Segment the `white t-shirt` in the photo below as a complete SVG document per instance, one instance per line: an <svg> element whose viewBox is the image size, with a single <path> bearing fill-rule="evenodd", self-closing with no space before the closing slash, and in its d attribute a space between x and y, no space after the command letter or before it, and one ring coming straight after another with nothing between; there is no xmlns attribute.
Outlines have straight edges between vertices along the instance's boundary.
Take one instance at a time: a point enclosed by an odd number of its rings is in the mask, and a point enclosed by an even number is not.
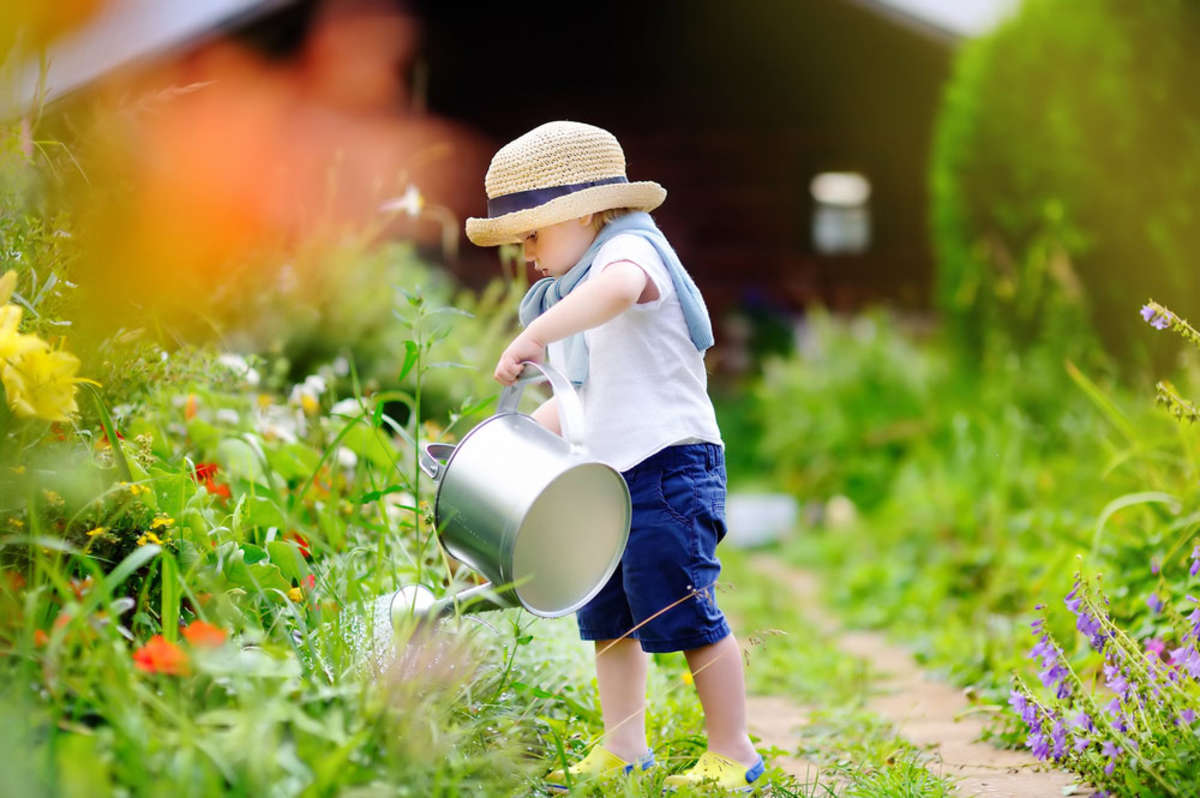
<svg viewBox="0 0 1200 798"><path fill-rule="evenodd" d="M589 352L588 375L581 392L585 421L585 442L592 456L623 472L666 447L682 443L707 442L722 444L713 406L707 394L707 378L702 355L691 340L671 277L653 245L637 234L620 234L601 247L585 280L591 278L616 261L631 261L642 268L658 289L658 299L633 306L611 320L584 333ZM550 361L563 364L561 344L550 346Z"/></svg>

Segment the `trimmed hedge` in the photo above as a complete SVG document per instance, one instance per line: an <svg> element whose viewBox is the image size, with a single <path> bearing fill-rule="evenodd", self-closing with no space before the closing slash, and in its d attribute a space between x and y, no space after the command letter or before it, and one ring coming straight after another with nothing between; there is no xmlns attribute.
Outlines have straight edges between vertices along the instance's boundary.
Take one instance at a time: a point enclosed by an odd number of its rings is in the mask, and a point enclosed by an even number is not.
<svg viewBox="0 0 1200 798"><path fill-rule="evenodd" d="M1137 312L1148 296L1166 302L1185 314L1200 315L1200 58L1200 4L1191 0L1155 0L1146 4L1122 0L1027 0L1018 15L989 35L966 43L958 57L937 124L931 169L933 234L938 261L937 299L959 337L974 354L984 350L991 329L1003 332L1005 342L1024 347L1049 339L1070 351L1087 341L1081 330L1095 329L1111 354L1145 361L1151 341Z"/></svg>

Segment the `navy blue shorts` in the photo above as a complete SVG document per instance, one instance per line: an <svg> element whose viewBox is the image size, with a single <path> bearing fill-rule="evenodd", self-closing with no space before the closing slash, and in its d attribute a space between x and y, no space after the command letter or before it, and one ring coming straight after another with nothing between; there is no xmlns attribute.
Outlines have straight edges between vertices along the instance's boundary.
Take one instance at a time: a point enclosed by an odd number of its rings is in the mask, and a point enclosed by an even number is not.
<svg viewBox="0 0 1200 798"><path fill-rule="evenodd" d="M687 651L716 642L730 634L730 629L715 599L715 587L721 568L714 549L726 533L725 514L726 477L722 447L712 443L680 445L666 448L623 473L632 498L632 524L627 546L614 575L595 597L577 613L581 637L585 640L614 640L638 626L630 635L648 652Z"/></svg>

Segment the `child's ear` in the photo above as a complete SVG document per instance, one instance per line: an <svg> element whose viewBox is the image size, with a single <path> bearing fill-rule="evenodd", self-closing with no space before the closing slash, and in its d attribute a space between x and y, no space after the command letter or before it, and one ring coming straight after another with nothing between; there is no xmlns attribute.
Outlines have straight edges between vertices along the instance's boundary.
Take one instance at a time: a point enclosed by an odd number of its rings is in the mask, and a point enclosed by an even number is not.
<svg viewBox="0 0 1200 798"><path fill-rule="evenodd" d="M586 215L579 218L580 224L584 226L588 226L592 224L594 214L590 213Z"/></svg>

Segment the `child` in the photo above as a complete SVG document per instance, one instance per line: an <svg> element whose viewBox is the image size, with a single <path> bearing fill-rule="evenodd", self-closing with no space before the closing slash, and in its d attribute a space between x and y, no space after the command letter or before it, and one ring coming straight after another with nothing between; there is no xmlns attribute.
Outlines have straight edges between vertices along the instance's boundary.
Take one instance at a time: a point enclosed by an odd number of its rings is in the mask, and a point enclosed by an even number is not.
<svg viewBox="0 0 1200 798"><path fill-rule="evenodd" d="M579 387L585 415L585 441L592 455L624 473L634 505L627 550L609 583L577 614L582 639L595 641L597 675L605 734L603 743L568 769L572 780L651 767L654 763L643 725L648 652L684 651L705 714L709 748L690 771L667 777L668 785L707 784L749 791L764 767L748 736L741 651L715 601L714 585L720 570L714 547L724 535L725 477L722 440L707 392L703 353L713 342L710 322L700 293L648 213L664 200L666 191L654 182L627 182L623 151L612 133L590 125L561 121L538 127L498 150L487 172L488 218L467 219L466 234L477 246L523 243L524 255L543 276L523 299L520 315L525 328L506 348L495 368L495 379L506 385L517 379L524 361L541 361L546 353ZM533 414L546 427L560 431L553 398ZM561 769L546 776L549 786L565 788L568 779Z"/></svg>

